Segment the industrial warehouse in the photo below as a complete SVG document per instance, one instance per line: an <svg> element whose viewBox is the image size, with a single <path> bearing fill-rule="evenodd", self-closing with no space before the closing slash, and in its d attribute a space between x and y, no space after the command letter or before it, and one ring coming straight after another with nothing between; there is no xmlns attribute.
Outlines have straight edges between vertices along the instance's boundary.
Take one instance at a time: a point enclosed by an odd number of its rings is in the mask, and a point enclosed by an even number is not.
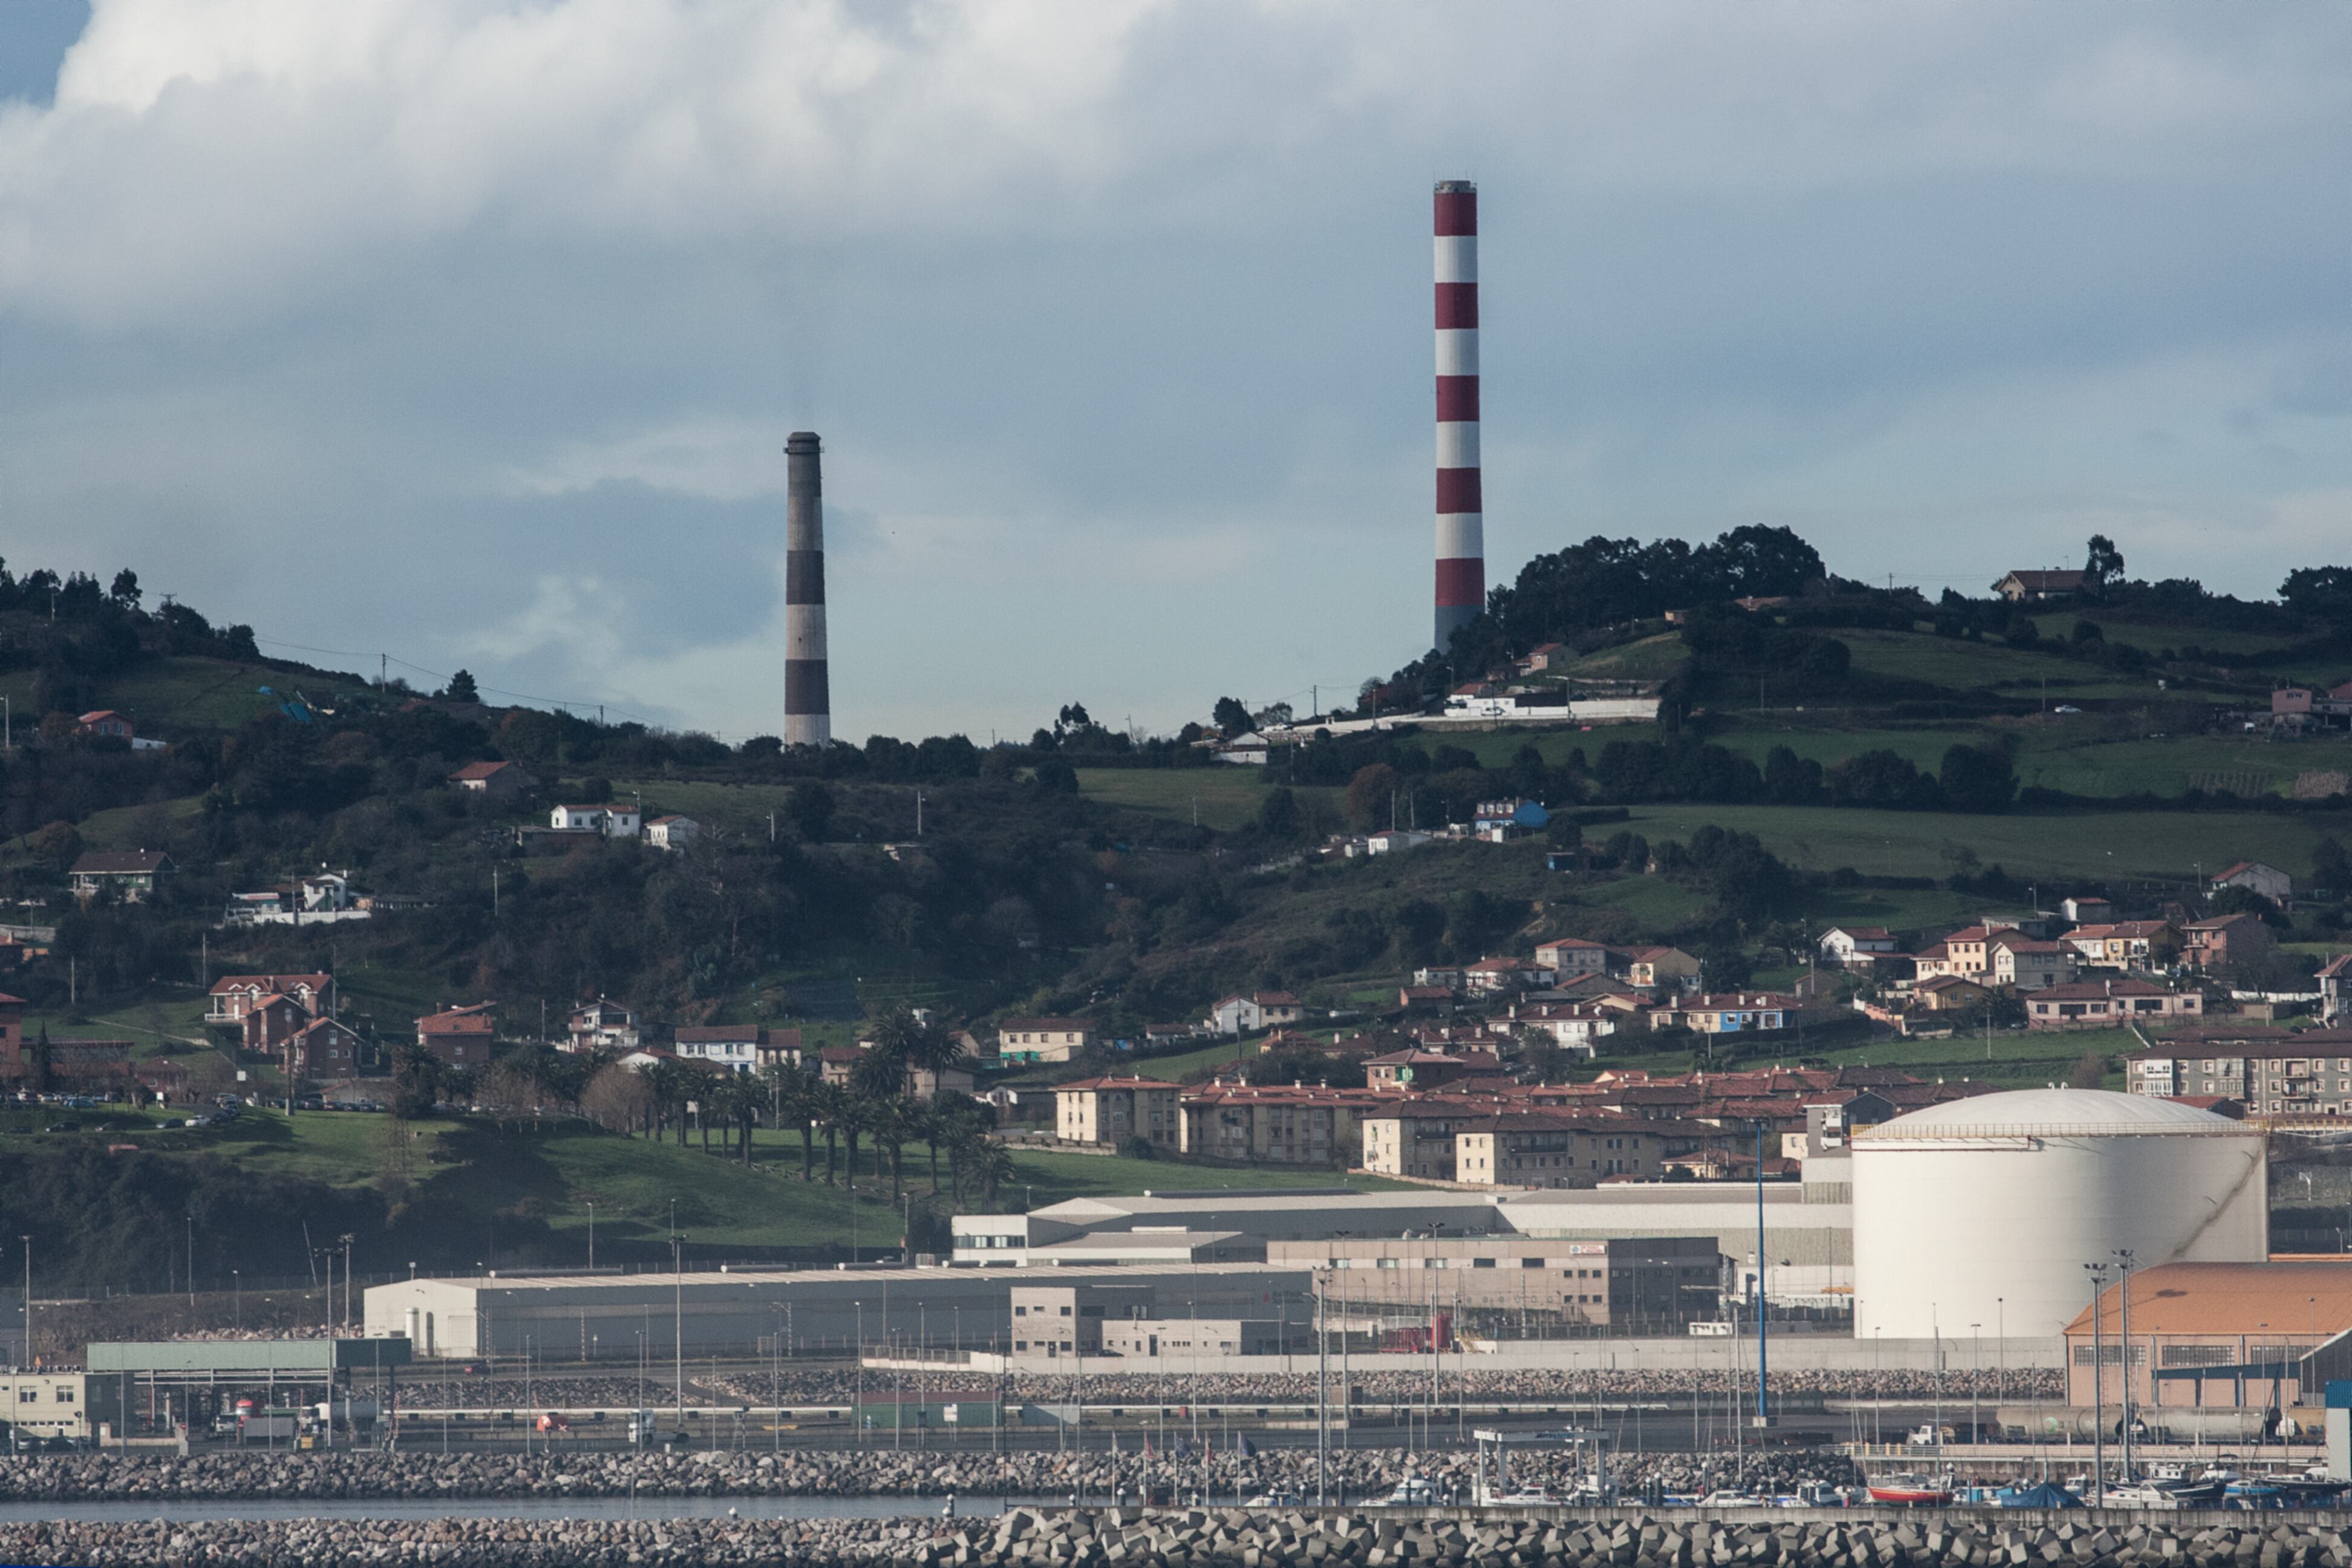
<svg viewBox="0 0 2352 1568"><path fill-rule="evenodd" d="M1216 1190L1078 1199L1021 1215L959 1216L953 1258L938 1265L413 1279L366 1291L366 1332L404 1337L423 1358L537 1357L656 1363L715 1356L922 1355L983 1371L1085 1360L1093 1373L1183 1367L1222 1373L1312 1366L1320 1333L1356 1344L1366 1367L1438 1344L1492 1366L1592 1365L1635 1352L1660 1367L1735 1363L1740 1351L1715 1337L1767 1309L1781 1367L1945 1366L1997 1354L2007 1368L2075 1366L2078 1394L2120 1352L2127 1294L2137 1303L2130 1361L2147 1406L2313 1403L2352 1325L2352 1263L2270 1261L2263 1130L2179 1102L2093 1090L2047 1089L1983 1095L1850 1131L1816 1117L1801 1180L1752 1186L1628 1182L1579 1191L1500 1193ZM2099 1313L2116 1320L2098 1351L2068 1348Z"/></svg>

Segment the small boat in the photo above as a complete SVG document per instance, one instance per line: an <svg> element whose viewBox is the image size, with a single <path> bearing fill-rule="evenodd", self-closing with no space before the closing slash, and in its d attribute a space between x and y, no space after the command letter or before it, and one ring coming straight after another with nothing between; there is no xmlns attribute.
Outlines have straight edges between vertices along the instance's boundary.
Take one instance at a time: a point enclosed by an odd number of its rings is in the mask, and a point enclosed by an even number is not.
<svg viewBox="0 0 2352 1568"><path fill-rule="evenodd" d="M1952 1487L1948 1481L1916 1473L1904 1473L1871 1481L1867 1487L1872 1502L1898 1506L1945 1506L1952 1501Z"/></svg>
<svg viewBox="0 0 2352 1568"><path fill-rule="evenodd" d="M1696 1506L1706 1509L1736 1508L1760 1508L1768 1506L1765 1500L1758 1496L1733 1489L1719 1489L1699 1499Z"/></svg>
<svg viewBox="0 0 2352 1568"><path fill-rule="evenodd" d="M1489 1489L1481 1498L1481 1506L1561 1506L1563 1501L1540 1485L1522 1485L1507 1491L1497 1492Z"/></svg>
<svg viewBox="0 0 2352 1568"><path fill-rule="evenodd" d="M2109 1506L2156 1509L2179 1509L2185 1506L2179 1493L2173 1489L2155 1480L2135 1483L2122 1483L2108 1489L2105 1500Z"/></svg>
<svg viewBox="0 0 2352 1568"><path fill-rule="evenodd" d="M2223 1502L2226 1507L2248 1510L2273 1509L2284 1506L2284 1494L2279 1487L2258 1480L2240 1480L2229 1482L2223 1489Z"/></svg>
<svg viewBox="0 0 2352 1568"><path fill-rule="evenodd" d="M1378 1501L1374 1506L1401 1507L1435 1507L1446 1500L1436 1485L1428 1477L1408 1476L1400 1481L1391 1494Z"/></svg>
<svg viewBox="0 0 2352 1568"><path fill-rule="evenodd" d="M1245 1506L1254 1509L1291 1509L1303 1506L1304 1500L1300 1494L1289 1490L1277 1489L1250 1498Z"/></svg>

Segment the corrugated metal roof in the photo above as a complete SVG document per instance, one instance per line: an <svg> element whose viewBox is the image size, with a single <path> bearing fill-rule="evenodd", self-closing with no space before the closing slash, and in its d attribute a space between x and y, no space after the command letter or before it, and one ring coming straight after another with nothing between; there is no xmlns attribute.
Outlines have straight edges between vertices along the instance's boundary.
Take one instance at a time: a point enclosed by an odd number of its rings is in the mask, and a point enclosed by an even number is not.
<svg viewBox="0 0 2352 1568"><path fill-rule="evenodd" d="M2135 1341L2146 1334L2245 1334L2306 1343L2352 1329L2352 1256L2342 1260L2248 1263L2169 1263L2137 1271L2130 1279L2130 1318ZM2121 1284L2110 1284L2099 1300L2100 1332L2112 1335L2121 1330L2123 1296ZM2087 1336L2093 1332L2091 1309L2087 1305L2064 1331Z"/></svg>

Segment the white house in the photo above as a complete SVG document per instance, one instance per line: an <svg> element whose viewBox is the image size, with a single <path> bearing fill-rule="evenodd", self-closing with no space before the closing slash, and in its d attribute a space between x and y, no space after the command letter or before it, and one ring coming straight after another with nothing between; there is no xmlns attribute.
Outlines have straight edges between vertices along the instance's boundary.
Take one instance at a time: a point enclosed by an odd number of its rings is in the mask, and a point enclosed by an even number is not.
<svg viewBox="0 0 2352 1568"><path fill-rule="evenodd" d="M2211 889L2217 892L2227 887L2243 888L2284 908L2288 903L2292 891L2292 879L2288 873L2264 863L2240 861L2216 874L2211 880Z"/></svg>
<svg viewBox="0 0 2352 1568"><path fill-rule="evenodd" d="M642 821L640 808L633 805L556 805L551 811L550 826L556 831L598 832L609 837L636 838L640 835Z"/></svg>
<svg viewBox="0 0 2352 1568"><path fill-rule="evenodd" d="M1254 731L1231 738L1217 748L1213 754L1217 762L1234 764L1265 765L1268 761L1270 745L1265 736Z"/></svg>
<svg viewBox="0 0 2352 1568"><path fill-rule="evenodd" d="M1214 1034L1235 1036L1297 1022L1303 1012L1297 997L1286 992L1261 992L1248 996L1232 995L1223 998L1213 1006L1207 1021L1208 1029Z"/></svg>
<svg viewBox="0 0 2352 1568"><path fill-rule="evenodd" d="M1371 856L1391 853L1416 847L1431 841L1433 835L1414 830L1394 829L1368 835L1363 839L1365 855Z"/></svg>
<svg viewBox="0 0 2352 1568"><path fill-rule="evenodd" d="M644 825L644 840L651 847L667 851L683 849L693 842L699 830L699 826L694 819L675 814L654 817Z"/></svg>
<svg viewBox="0 0 2352 1568"><path fill-rule="evenodd" d="M625 1051L635 1050L640 1041L633 1013L625 1007L600 997L595 1002L573 1008L567 1021L567 1038L561 1048L569 1052L583 1053L608 1049Z"/></svg>
<svg viewBox="0 0 2352 1568"><path fill-rule="evenodd" d="M1896 952L1896 942L1887 928L1870 926L1837 927L1826 930L1817 942L1824 957L1841 965L1853 963L1859 953L1865 963L1873 960L1868 956Z"/></svg>

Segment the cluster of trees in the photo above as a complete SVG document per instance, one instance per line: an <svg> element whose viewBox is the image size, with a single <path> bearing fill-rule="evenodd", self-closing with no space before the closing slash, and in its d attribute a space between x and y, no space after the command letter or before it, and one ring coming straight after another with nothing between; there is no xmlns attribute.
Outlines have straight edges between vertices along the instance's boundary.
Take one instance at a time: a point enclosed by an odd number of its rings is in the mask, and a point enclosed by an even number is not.
<svg viewBox="0 0 2352 1568"><path fill-rule="evenodd" d="M988 1137L993 1113L967 1096L949 1091L920 1101L911 1092L917 1070L938 1071L958 1065L958 1047L947 1030L900 1008L880 1020L845 1085L827 1082L818 1071L775 1062L756 1076L665 1059L636 1069L608 1060L530 1049L503 1058L469 1088L473 1103L501 1121L536 1118L541 1106L572 1108L611 1132L657 1139L673 1134L682 1147L697 1131L704 1152L751 1163L753 1129L762 1124L799 1131L803 1181L818 1181L816 1144L824 1141L823 1182L856 1190L864 1150L877 1184L887 1176L894 1205L904 1193L904 1155L911 1145L928 1149L930 1197L942 1196L940 1158L947 1157L947 1197L992 1204L1013 1170L1004 1147ZM427 1076L411 1058L408 1070Z"/></svg>
<svg viewBox="0 0 2352 1568"><path fill-rule="evenodd" d="M1616 803L1684 802L1836 805L1885 809L1999 812L2014 802L2019 785L2007 751L1997 746L1957 744L1947 749L1939 773L1929 773L1893 749L1872 749L1826 767L1784 745L1772 747L1760 769L1752 760L1718 746L1680 737L1670 741L1617 741L1603 747L1591 773L1601 798Z"/></svg>

